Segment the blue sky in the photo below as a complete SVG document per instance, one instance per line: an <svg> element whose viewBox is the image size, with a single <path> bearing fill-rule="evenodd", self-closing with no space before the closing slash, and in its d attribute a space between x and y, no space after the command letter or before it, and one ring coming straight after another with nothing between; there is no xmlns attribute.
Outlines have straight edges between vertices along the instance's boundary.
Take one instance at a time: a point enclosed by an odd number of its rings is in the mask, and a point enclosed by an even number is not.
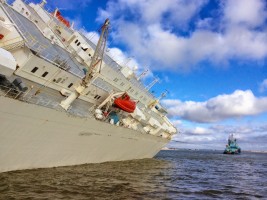
<svg viewBox="0 0 267 200"><path fill-rule="evenodd" d="M111 19L111 30L108 45L108 54L121 64L126 63L131 67L137 66L136 74L146 69L151 70L143 81L147 85L154 77L158 77L162 80L151 89L157 97L166 89L170 92L161 103L168 109L171 118L181 134L175 136L168 147L187 148L200 148L223 149L229 134L233 132L238 139L241 148L248 150L267 150L267 19L267 2L262 0L227 0L223 1L215 0L109 0L105 1L81 0L60 0L56 1L48 0L48 7L52 9L56 7L60 8L63 15L75 23L76 28L83 29L84 33L90 38L97 41L97 30L107 17Z"/></svg>

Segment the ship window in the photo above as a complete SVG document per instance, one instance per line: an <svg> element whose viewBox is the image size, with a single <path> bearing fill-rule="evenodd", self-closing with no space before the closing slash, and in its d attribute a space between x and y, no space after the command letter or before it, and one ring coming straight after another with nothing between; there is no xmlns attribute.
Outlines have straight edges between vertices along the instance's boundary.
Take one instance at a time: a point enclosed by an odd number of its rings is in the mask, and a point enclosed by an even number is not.
<svg viewBox="0 0 267 200"><path fill-rule="evenodd" d="M81 47L83 51L87 51L88 48L85 48Z"/></svg>
<svg viewBox="0 0 267 200"><path fill-rule="evenodd" d="M61 35L61 31L57 29L56 28L56 32L60 35Z"/></svg>
<svg viewBox="0 0 267 200"><path fill-rule="evenodd" d="M78 42L77 45L78 46L82 43Z"/></svg>
<svg viewBox="0 0 267 200"><path fill-rule="evenodd" d="M62 79L63 78L58 78L56 82L57 83L59 83Z"/></svg>
<svg viewBox="0 0 267 200"><path fill-rule="evenodd" d="M75 41L75 44L77 44L78 40L77 38Z"/></svg>
<svg viewBox="0 0 267 200"><path fill-rule="evenodd" d="M120 86L124 86L124 85L123 81L120 85Z"/></svg>
<svg viewBox="0 0 267 200"><path fill-rule="evenodd" d="M60 82L63 83L64 83L66 79L64 79Z"/></svg>
<svg viewBox="0 0 267 200"><path fill-rule="evenodd" d="M90 91L89 91L85 94L88 95L90 94Z"/></svg>
<svg viewBox="0 0 267 200"><path fill-rule="evenodd" d="M33 73L35 73L38 69L38 67L34 67L31 71Z"/></svg>
<svg viewBox="0 0 267 200"><path fill-rule="evenodd" d="M90 58L91 56L91 54L89 53Z"/></svg>
<svg viewBox="0 0 267 200"><path fill-rule="evenodd" d="M49 72L44 72L42 75L42 77L46 77L48 73Z"/></svg>
<svg viewBox="0 0 267 200"><path fill-rule="evenodd" d="M74 83L70 83L68 86L68 88L71 88L73 84Z"/></svg>
<svg viewBox="0 0 267 200"><path fill-rule="evenodd" d="M118 80L118 78L116 78L112 81L117 82Z"/></svg>
<svg viewBox="0 0 267 200"><path fill-rule="evenodd" d="M95 95L94 99L100 99L101 97L102 96L96 95Z"/></svg>

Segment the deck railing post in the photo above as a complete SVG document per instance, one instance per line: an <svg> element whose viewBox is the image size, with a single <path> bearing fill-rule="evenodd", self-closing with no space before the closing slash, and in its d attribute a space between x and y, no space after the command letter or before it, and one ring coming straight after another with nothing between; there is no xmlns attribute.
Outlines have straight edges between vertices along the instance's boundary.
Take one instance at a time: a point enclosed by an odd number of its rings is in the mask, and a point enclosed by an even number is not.
<svg viewBox="0 0 267 200"><path fill-rule="evenodd" d="M5 93L4 97L10 92L11 88Z"/></svg>

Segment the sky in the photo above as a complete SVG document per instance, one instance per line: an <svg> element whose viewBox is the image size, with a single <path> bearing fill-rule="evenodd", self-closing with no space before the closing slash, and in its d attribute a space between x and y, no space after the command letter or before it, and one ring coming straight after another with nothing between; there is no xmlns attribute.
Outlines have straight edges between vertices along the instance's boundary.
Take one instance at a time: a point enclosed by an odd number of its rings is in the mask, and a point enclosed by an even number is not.
<svg viewBox="0 0 267 200"><path fill-rule="evenodd" d="M75 21L75 27L82 30L88 38L97 41L99 28L106 18L110 18L111 24L108 42L107 52L114 60L122 65L127 65L134 69L137 75L148 68L149 72L142 81L146 86L155 78L161 79L155 86L151 88L151 92L158 98L162 92L168 90L168 95L160 102L168 109L169 117L180 133L173 137L168 147L198 149L224 149L229 134L234 133L242 150L267 150L267 2L263 0L121 0L59 0L55 1L47 0L49 9L59 8L64 16L71 21Z"/></svg>

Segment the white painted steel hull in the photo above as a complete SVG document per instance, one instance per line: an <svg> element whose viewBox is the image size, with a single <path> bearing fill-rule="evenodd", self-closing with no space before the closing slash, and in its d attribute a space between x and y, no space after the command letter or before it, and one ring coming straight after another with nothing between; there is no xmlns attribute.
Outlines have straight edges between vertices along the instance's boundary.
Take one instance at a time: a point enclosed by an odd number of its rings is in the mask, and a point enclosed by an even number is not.
<svg viewBox="0 0 267 200"><path fill-rule="evenodd" d="M127 128L119 127L92 119L75 117L62 112L32 104L27 103L1 96L0 97L0 172L36 168L40 168L75 165L89 163L97 163L109 161L118 161L136 159L151 158L157 154L159 150L167 144L170 140L155 136L138 132Z"/></svg>

